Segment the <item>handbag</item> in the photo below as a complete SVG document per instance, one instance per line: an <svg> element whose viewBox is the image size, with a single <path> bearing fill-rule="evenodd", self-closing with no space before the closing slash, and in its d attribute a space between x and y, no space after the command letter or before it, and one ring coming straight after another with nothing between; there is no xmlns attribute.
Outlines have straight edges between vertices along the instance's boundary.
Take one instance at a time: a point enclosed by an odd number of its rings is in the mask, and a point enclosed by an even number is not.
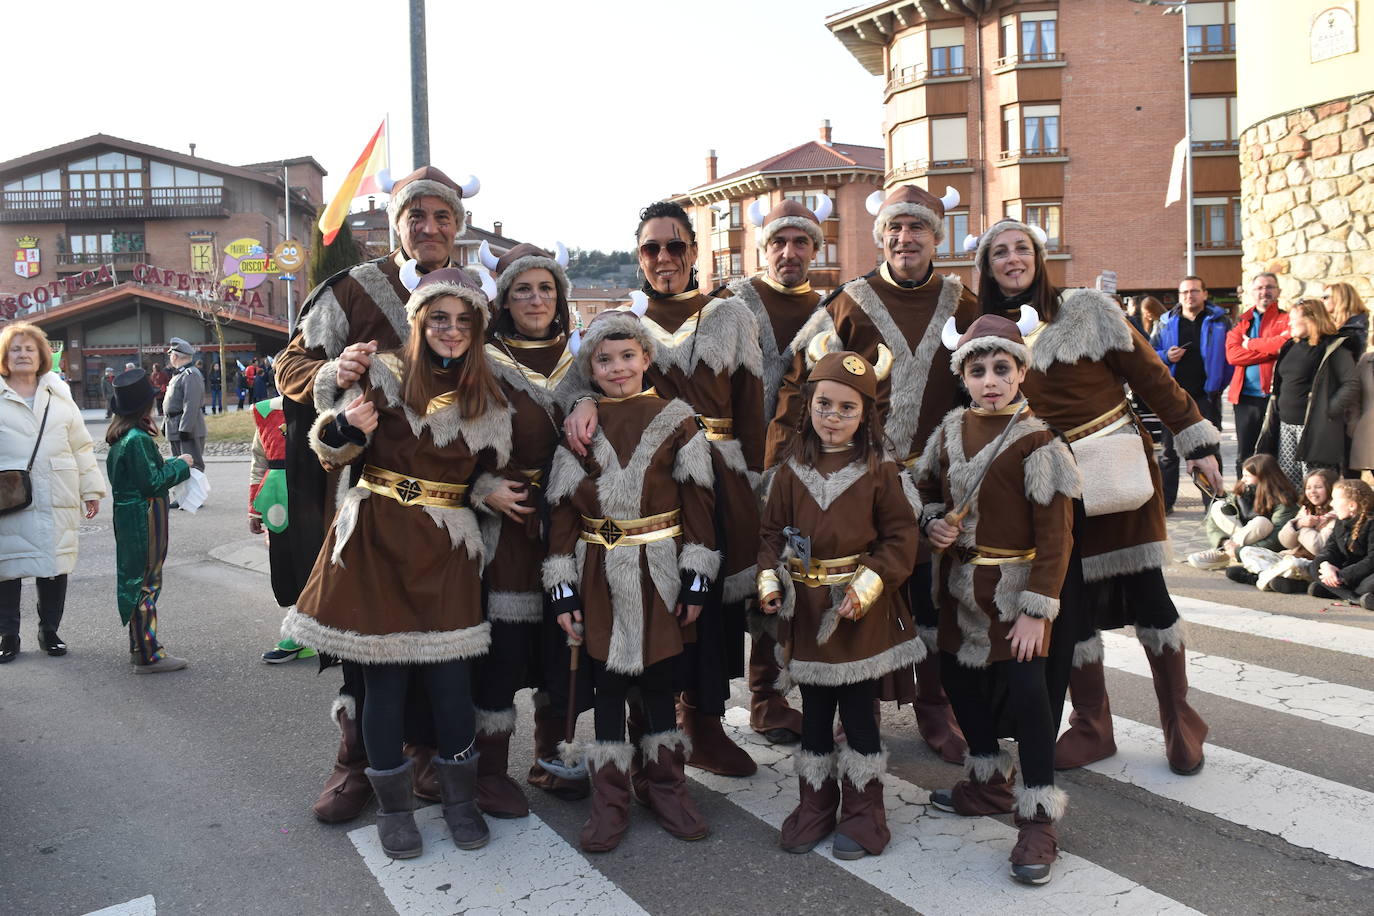
<svg viewBox="0 0 1374 916"><path fill-rule="evenodd" d="M52 398L50 393L32 453L25 469L12 469L0 471L0 516L25 509L32 504L33 494L31 472L45 427Z"/></svg>
<svg viewBox="0 0 1374 916"><path fill-rule="evenodd" d="M1070 446L1083 478L1082 497L1085 514L1092 517L1132 511L1141 507L1155 494L1155 488L1141 440L1128 407L1121 419L1104 428L1077 439L1070 439ZM1114 434L1124 426L1125 432Z"/></svg>

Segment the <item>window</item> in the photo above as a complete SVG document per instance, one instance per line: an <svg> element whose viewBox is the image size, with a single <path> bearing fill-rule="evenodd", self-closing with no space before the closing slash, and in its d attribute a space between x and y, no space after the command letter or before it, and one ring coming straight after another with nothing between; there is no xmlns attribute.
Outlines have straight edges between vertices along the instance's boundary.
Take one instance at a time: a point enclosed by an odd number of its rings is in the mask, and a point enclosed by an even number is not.
<svg viewBox="0 0 1374 916"><path fill-rule="evenodd" d="M1028 203L1024 205L1024 222L1029 225L1036 225L1043 229L1047 236L1046 247L1047 251L1056 251L1062 247L1062 204L1057 202L1051 203Z"/></svg>
<svg viewBox="0 0 1374 916"><path fill-rule="evenodd" d="M939 245L937 251L937 258L948 259L972 259L972 253L964 252L963 241L969 230L969 215L967 211L946 213L944 221L944 239Z"/></svg>
<svg viewBox="0 0 1374 916"><path fill-rule="evenodd" d="M1023 152L1028 155L1057 155L1061 152L1060 140L1059 105L1023 106L1024 137Z"/></svg>
<svg viewBox="0 0 1374 916"><path fill-rule="evenodd" d="M995 65L1005 66L1023 63L1052 62L1060 59L1057 42L1057 11L1034 11L1005 16L1000 20L1001 46L1002 57Z"/></svg>
<svg viewBox="0 0 1374 916"><path fill-rule="evenodd" d="M836 193L828 190L824 192L788 191L784 193L784 199L796 201L814 212L820 207L820 197L823 192L833 201ZM828 219L835 219L836 215L833 211Z"/></svg>
<svg viewBox="0 0 1374 916"><path fill-rule="evenodd" d="M889 77L894 83L901 84L913 82L924 78L926 67L926 35L921 32L909 32L896 40L892 46L889 57L890 66Z"/></svg>
<svg viewBox="0 0 1374 916"><path fill-rule="evenodd" d="M107 152L73 162L66 165L71 206L139 205L145 202L143 160L139 157L117 152Z"/></svg>
<svg viewBox="0 0 1374 916"><path fill-rule="evenodd" d="M834 242L826 242L820 255L817 259L815 266L839 266L838 248L838 244Z"/></svg>
<svg viewBox="0 0 1374 916"><path fill-rule="evenodd" d="M722 281L743 275L742 256L741 252L728 250L716 252L713 256L713 275L717 281Z"/></svg>
<svg viewBox="0 0 1374 916"><path fill-rule="evenodd" d="M943 28L929 30L929 76L934 77L941 77L962 75L965 71L964 56L964 28Z"/></svg>
<svg viewBox="0 0 1374 916"><path fill-rule="evenodd" d="M1223 54L1235 52L1235 3L1231 2L1189 2L1188 7L1189 22L1187 38L1189 54Z"/></svg>
<svg viewBox="0 0 1374 916"><path fill-rule="evenodd" d="M1194 248L1202 250L1211 249L1239 249L1241 244L1240 216L1241 212L1239 198L1195 198L1193 207L1194 229Z"/></svg>
<svg viewBox="0 0 1374 916"><path fill-rule="evenodd" d="M919 171L928 167L930 158L929 129L927 120L919 120L904 123L896 127L891 134L891 170L895 173L909 173Z"/></svg>
<svg viewBox="0 0 1374 916"><path fill-rule="evenodd" d="M967 117L933 118L930 122L931 140L931 166L936 167L962 165L968 162Z"/></svg>
<svg viewBox="0 0 1374 916"><path fill-rule="evenodd" d="M1002 110L1002 125L1001 148L1004 157L1018 153L1020 145L1020 132L1016 106L1005 106Z"/></svg>
<svg viewBox="0 0 1374 916"><path fill-rule="evenodd" d="M1190 103L1191 131L1193 150L1232 150L1238 148L1238 135L1236 101L1235 96L1193 98Z"/></svg>
<svg viewBox="0 0 1374 916"><path fill-rule="evenodd" d="M730 205L730 210L729 227L733 229L739 229L742 225L742 210L740 201L732 201Z"/></svg>

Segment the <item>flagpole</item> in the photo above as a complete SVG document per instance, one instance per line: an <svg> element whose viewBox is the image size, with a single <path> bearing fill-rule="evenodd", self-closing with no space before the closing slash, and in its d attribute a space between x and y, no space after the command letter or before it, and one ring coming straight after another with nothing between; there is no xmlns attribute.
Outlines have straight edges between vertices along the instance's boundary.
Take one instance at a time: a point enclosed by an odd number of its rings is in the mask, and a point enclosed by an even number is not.
<svg viewBox="0 0 1374 916"><path fill-rule="evenodd" d="M289 170L287 164L283 160L283 179L285 194L285 229L284 238L289 239L293 237L290 222L291 211L290 204ZM286 284L287 312L287 332L289 337L293 331L294 323L293 283L287 280Z"/></svg>
<svg viewBox="0 0 1374 916"><path fill-rule="evenodd" d="M395 231L388 213L388 217L387 221L388 229L388 251L394 251L396 247ZM390 139L389 110L385 116L386 132L387 156L388 170L392 160L391 156ZM387 192L389 202L390 189Z"/></svg>

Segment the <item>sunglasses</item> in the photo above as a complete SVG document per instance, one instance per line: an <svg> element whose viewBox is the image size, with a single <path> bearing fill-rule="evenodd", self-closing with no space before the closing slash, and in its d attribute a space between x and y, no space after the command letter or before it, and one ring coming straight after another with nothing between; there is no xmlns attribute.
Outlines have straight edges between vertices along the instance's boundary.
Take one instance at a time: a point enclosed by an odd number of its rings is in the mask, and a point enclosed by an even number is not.
<svg viewBox="0 0 1374 916"><path fill-rule="evenodd" d="M651 259L656 259L665 247L669 255L673 257L681 257L687 253L688 243L679 239L674 239L663 245L656 241L650 241L639 245L639 252L644 256Z"/></svg>

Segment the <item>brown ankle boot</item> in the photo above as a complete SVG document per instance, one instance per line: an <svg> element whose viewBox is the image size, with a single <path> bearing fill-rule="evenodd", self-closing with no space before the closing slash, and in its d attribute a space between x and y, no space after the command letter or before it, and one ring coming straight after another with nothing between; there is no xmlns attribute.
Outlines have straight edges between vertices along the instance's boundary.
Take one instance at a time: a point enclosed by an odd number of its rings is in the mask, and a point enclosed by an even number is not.
<svg viewBox="0 0 1374 916"><path fill-rule="evenodd" d="M967 744L943 688L940 674L938 653L928 652L925 659L916 665L917 698L914 705L918 731L927 744L947 762L961 764L967 753Z"/></svg>
<svg viewBox="0 0 1374 916"><path fill-rule="evenodd" d="M541 706L536 699L534 715L534 749L535 759L526 778L527 783L566 801L586 798L591 792L590 780L570 780L554 775L539 765L538 759L551 760L559 756L559 742L563 739L565 724L564 714L550 707L546 700Z"/></svg>
<svg viewBox="0 0 1374 916"><path fill-rule="evenodd" d="M739 777L750 776L757 772L757 765L747 752L732 741L725 733L719 716L701 713L696 708L691 694L685 692L679 696L677 707L677 720L679 728L689 740L690 748L686 762L695 767L724 776Z"/></svg>
<svg viewBox="0 0 1374 916"><path fill-rule="evenodd" d="M1182 641L1181 622L1164 630L1137 627L1137 634L1145 648L1159 707L1167 760L1171 770L1178 775L1192 775L1201 770L1205 762L1203 743L1208 733L1208 725L1187 701L1188 686L1185 651Z"/></svg>
<svg viewBox="0 0 1374 916"><path fill-rule="evenodd" d="M748 673L748 681L751 694L750 711L750 727L772 743L791 744L800 740L802 727L801 712L790 707L783 693L775 687L781 671L775 653L777 642L771 637L762 633L752 640Z"/></svg>
<svg viewBox="0 0 1374 916"><path fill-rule="evenodd" d="M616 849L629 826L630 789L628 770L634 748L626 742L607 742L597 741L585 749L592 790L591 812L580 833L579 844L585 852L606 852Z"/></svg>
<svg viewBox="0 0 1374 916"><path fill-rule="evenodd" d="M1061 770L1083 766L1113 756L1116 752L1111 712L1105 682L1100 636L1095 636L1075 646L1073 668L1070 673L1069 687L1072 706L1068 729L1056 740L1054 768Z"/></svg>
<svg viewBox="0 0 1374 916"><path fill-rule="evenodd" d="M516 710L512 707L506 710L494 711L478 709L475 745L479 753L476 786L477 806L488 816L505 819L525 817L529 814L528 801L519 785L508 773L509 759L509 746L516 720Z"/></svg>
<svg viewBox="0 0 1374 916"><path fill-rule="evenodd" d="M644 771L651 810L659 824L671 835L684 840L696 840L705 837L710 829L687 791L684 769L686 756L690 751L690 743L680 729L647 735L643 739L640 746L644 761Z"/></svg>
<svg viewBox="0 0 1374 916"><path fill-rule="evenodd" d="M847 747L839 749L838 774L841 791L840 811L832 851L836 858L849 860L881 854L890 840L890 832L887 826L883 793L882 776L886 772L888 755L886 750L870 755L859 754Z"/></svg>
<svg viewBox="0 0 1374 916"><path fill-rule="evenodd" d="M417 744L406 744L403 748L403 754L414 762L413 777L413 792L417 798L430 803L440 802L440 793L438 775L433 762L436 752L435 748Z"/></svg>
<svg viewBox="0 0 1374 916"><path fill-rule="evenodd" d="M787 818L780 831L779 844L788 853L808 853L835 830L840 799L840 789L836 774L837 752L817 754L801 748L794 756L799 788L799 804Z"/></svg>
<svg viewBox="0 0 1374 916"><path fill-rule="evenodd" d="M632 799L644 807L650 807L650 797L647 777L644 771L645 762L641 746L647 726L647 718L642 704L635 694L627 704L626 726L627 738L633 749L629 767L629 775Z"/></svg>
<svg viewBox="0 0 1374 916"><path fill-rule="evenodd" d="M940 809L968 817L1006 814L1013 810L1014 798L1011 781L1015 771L1011 757L1005 750L991 755L970 755L965 762L965 777L948 790L936 790L930 793L931 804Z"/></svg>
<svg viewBox="0 0 1374 916"><path fill-rule="evenodd" d="M1038 885L1049 883L1051 868L1058 855L1057 834L1055 823L1062 818L1067 804L1067 796L1062 790L1052 785L1031 787L1017 786L1014 822L1018 829L1018 840L1010 856L1012 878L1020 883Z"/></svg>
<svg viewBox="0 0 1374 916"><path fill-rule="evenodd" d="M355 706L352 697L340 697L335 703L331 713L342 734L333 769L311 810L318 819L327 823L339 823L352 820L359 816L373 798L373 788L365 773L368 763L362 742L360 726L355 714Z"/></svg>

